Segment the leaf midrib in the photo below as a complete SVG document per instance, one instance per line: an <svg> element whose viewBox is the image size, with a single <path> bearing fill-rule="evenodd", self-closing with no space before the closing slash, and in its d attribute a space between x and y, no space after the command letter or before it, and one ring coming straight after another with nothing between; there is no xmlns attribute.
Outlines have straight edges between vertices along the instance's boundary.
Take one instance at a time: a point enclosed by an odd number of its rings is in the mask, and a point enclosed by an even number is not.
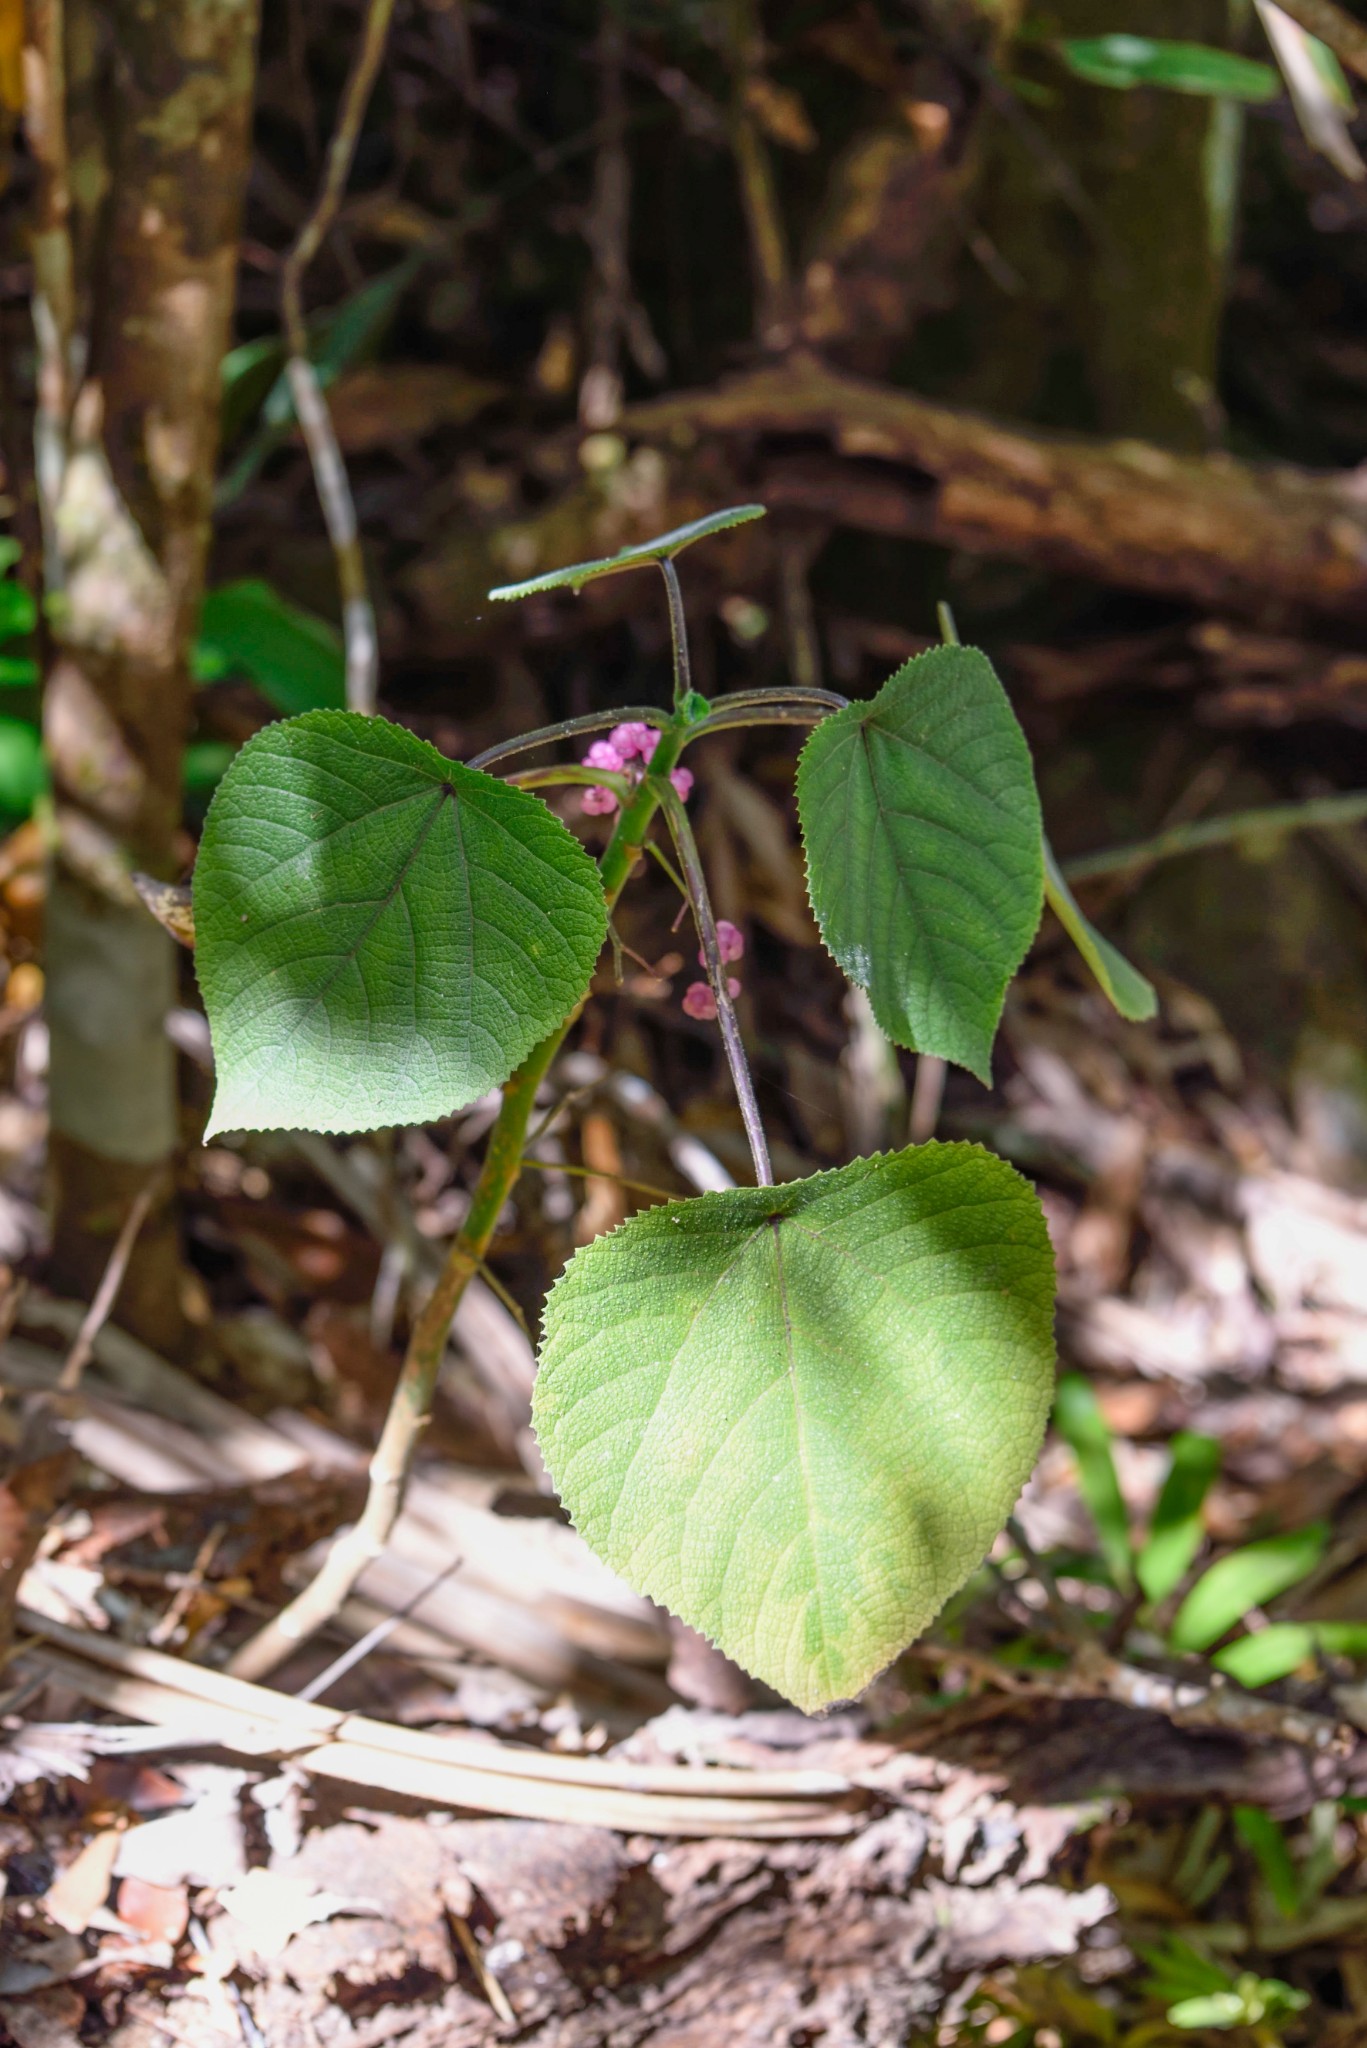
<svg viewBox="0 0 1367 2048"><path fill-rule="evenodd" d="M436 802L417 834L388 891L375 901L372 913L348 951L338 956L337 964L298 1012L283 1038L270 1049L275 1057L291 1044L302 1027L325 1000L342 974L355 965L358 957L380 919L393 904L425 846L445 803L451 801L454 809L455 790L448 785L438 787ZM421 801L416 797L408 797L404 802Z"/></svg>

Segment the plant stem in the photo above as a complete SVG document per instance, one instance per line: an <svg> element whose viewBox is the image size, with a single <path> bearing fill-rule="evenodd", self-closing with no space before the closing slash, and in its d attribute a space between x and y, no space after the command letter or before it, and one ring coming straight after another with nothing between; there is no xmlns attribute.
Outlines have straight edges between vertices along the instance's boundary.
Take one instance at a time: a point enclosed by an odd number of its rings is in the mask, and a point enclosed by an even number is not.
<svg viewBox="0 0 1367 2048"><path fill-rule="evenodd" d="M841 694L816 686L791 685L728 693L711 700L710 710L712 714L781 705L796 708L810 706L824 713L842 710L847 707L849 700Z"/></svg>
<svg viewBox="0 0 1367 2048"><path fill-rule="evenodd" d="M1344 826L1367 818L1367 790L1308 798L1302 801L1254 808L1174 826L1145 841L1081 856L1061 864L1069 882L1117 874L1205 848L1224 845L1260 836Z"/></svg>
<svg viewBox="0 0 1367 2048"><path fill-rule="evenodd" d="M753 1161L757 1185L774 1185L774 1176L751 1075L730 993L705 877L695 839L682 802L668 782L662 781L657 794L673 837L704 954L708 975L716 999L721 1033Z"/></svg>
<svg viewBox="0 0 1367 2048"><path fill-rule="evenodd" d="M608 730L620 723L641 722L660 729L666 721L658 708L631 706L608 712L594 712L558 722L530 733L498 743L473 757L466 765L485 771L498 761L537 747L579 735Z"/></svg>
<svg viewBox="0 0 1367 2048"><path fill-rule="evenodd" d="M625 801L633 786L627 774L590 768L579 764L564 764L515 772L504 778L510 784L525 789L532 789L559 786L600 786L612 789L621 801Z"/></svg>
<svg viewBox="0 0 1367 2048"><path fill-rule="evenodd" d="M691 666L687 635L686 619L680 582L672 557L662 557L659 562L667 593L674 667L674 712L676 717L681 716L691 692Z"/></svg>
<svg viewBox="0 0 1367 2048"><path fill-rule="evenodd" d="M318 1574L285 1609L237 1651L228 1668L237 1677L259 1680L337 1614L364 1570L382 1554L401 1509L404 1490L417 1442L428 1418L452 1320L469 1281L481 1267L505 1205L520 1175L528 1128L539 1086L582 1007L582 1002L563 1024L541 1041L506 1084L467 1218L450 1246L436 1284L413 1325L401 1371L370 1467L370 1487L360 1520L334 1542ZM663 791L677 802L666 776L678 758L685 731L680 723L662 730L647 774L622 812L599 866L609 916L641 852Z"/></svg>

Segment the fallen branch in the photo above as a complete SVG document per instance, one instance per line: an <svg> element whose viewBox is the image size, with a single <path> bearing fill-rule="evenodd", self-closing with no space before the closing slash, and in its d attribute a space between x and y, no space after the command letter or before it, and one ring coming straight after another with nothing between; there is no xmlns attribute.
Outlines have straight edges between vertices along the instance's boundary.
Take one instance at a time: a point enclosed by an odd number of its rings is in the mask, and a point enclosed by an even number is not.
<svg viewBox="0 0 1367 2048"><path fill-rule="evenodd" d="M664 1836L732 1836L760 1838L848 1834L868 1798L840 1773L815 1769L749 1771L709 1766L644 1766L554 1755L459 1732L429 1735L309 1703L215 1671L22 1612L21 1627L32 1639L15 1661L24 1675L49 1677L110 1710L164 1728L177 1740L222 1746L248 1756L289 1758L297 1768L316 1775L476 1812L575 1823Z"/></svg>
<svg viewBox="0 0 1367 2048"><path fill-rule="evenodd" d="M1222 455L1182 457L1139 442L1090 440L1002 424L830 369L811 355L798 354L710 387L643 403L625 413L622 426L639 439L687 450L703 439L748 444L746 484L774 510L800 511L842 525L1026 560L1040 566L1249 615L1311 615L1360 624L1367 620L1367 494L1356 474L1319 474L1284 464L1252 464ZM774 443L802 441L801 454Z"/></svg>

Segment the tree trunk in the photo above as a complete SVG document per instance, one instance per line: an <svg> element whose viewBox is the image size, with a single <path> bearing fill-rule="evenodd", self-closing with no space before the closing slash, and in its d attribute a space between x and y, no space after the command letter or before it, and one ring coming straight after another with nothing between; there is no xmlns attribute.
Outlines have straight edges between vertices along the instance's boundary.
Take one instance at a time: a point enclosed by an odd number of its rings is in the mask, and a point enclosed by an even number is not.
<svg viewBox="0 0 1367 2048"><path fill-rule="evenodd" d="M56 800L59 848L49 884L47 960L54 1210L53 1286L88 1297L132 1197L154 1175L166 1181L136 1249L121 1296L120 1320L151 1343L173 1349L181 1337L176 1226L169 1171L179 1137L174 1058L164 1023L176 991L172 943L140 907L128 878L133 867L167 878L176 870L182 755L190 717L188 657L202 591L218 436L219 368L230 334L241 201L248 162L258 0L29 0L29 132L41 175L35 254L35 321L41 353L37 459L52 628L45 678L45 734Z"/></svg>

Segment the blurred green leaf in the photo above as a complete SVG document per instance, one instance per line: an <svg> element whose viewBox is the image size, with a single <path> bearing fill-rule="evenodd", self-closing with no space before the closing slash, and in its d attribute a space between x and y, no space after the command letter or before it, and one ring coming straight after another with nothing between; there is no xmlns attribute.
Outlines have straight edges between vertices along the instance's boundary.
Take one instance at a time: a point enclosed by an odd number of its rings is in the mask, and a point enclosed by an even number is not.
<svg viewBox="0 0 1367 2048"><path fill-rule="evenodd" d="M22 558L22 545L14 535L0 535L0 574L2 574Z"/></svg>
<svg viewBox="0 0 1367 2048"><path fill-rule="evenodd" d="M1300 1582L1317 1564L1328 1538L1328 1525L1321 1522L1243 1547L1211 1565L1184 1600L1169 1635L1174 1649L1204 1651L1251 1611Z"/></svg>
<svg viewBox="0 0 1367 2048"><path fill-rule="evenodd" d="M0 688L35 688L39 681L39 672L37 663L29 658L0 657Z"/></svg>
<svg viewBox="0 0 1367 2048"><path fill-rule="evenodd" d="M196 665L198 674L217 663L217 674L243 673L256 683L275 709L288 716L314 709L339 709L345 707L345 656L341 637L330 624L292 604L264 581L250 579L222 586L207 595L202 611Z"/></svg>
<svg viewBox="0 0 1367 2048"><path fill-rule="evenodd" d="M1236 1805L1232 1811L1236 1830L1252 1854L1279 1913L1286 1919L1295 1918L1301 1903L1300 1887L1282 1827L1264 1810L1256 1806Z"/></svg>
<svg viewBox="0 0 1367 2048"><path fill-rule="evenodd" d="M36 724L6 716L0 718L0 811L11 816L28 817L37 799L47 787L47 777L39 731Z"/></svg>
<svg viewBox="0 0 1367 2048"><path fill-rule="evenodd" d="M488 594L492 600L516 600L531 594L565 588L578 592L588 581L671 558L695 542L710 535L762 517L767 509L760 504L746 504L713 513L641 543L623 548L614 555L553 570L518 583L491 589Z"/></svg>
<svg viewBox="0 0 1367 2048"><path fill-rule="evenodd" d="M0 641L33 632L37 622L36 608L31 593L20 583L8 577L0 583Z"/></svg>
<svg viewBox="0 0 1367 2048"><path fill-rule="evenodd" d="M1200 1995L1179 2001L1168 2009L1166 2016L1170 2024L1182 2029L1214 2028L1227 2029L1243 2024L1246 2017L1244 2001L1238 1993L1231 1990Z"/></svg>
<svg viewBox="0 0 1367 2048"><path fill-rule="evenodd" d="M1093 84L1125 90L1146 86L1200 96L1225 98L1258 105L1275 99L1281 90L1278 74L1271 66L1206 44L1114 33L1095 37L1062 39L1053 45L1056 56L1073 75Z"/></svg>
<svg viewBox="0 0 1367 2048"><path fill-rule="evenodd" d="M1302 1624L1275 1624L1244 1636L1214 1654L1211 1659L1213 1666L1246 1687L1255 1688L1288 1676L1314 1654L1316 1643L1315 1630Z"/></svg>
<svg viewBox="0 0 1367 2048"><path fill-rule="evenodd" d="M278 333L250 340L230 350L223 359L220 369L220 382L223 440L230 443L260 409L280 377L285 355L283 339Z"/></svg>
<svg viewBox="0 0 1367 2048"><path fill-rule="evenodd" d="M1358 1659L1367 1658L1367 1623L1342 1623L1316 1622L1310 1624L1318 1646L1329 1654Z"/></svg>
<svg viewBox="0 0 1367 2048"><path fill-rule="evenodd" d="M1215 1438L1181 1430L1171 1441L1169 1470L1151 1521L1149 1532L1136 1560L1136 1576L1148 1601L1160 1601L1176 1588L1193 1560L1204 1537L1202 1506L1220 1465L1221 1449Z"/></svg>
<svg viewBox="0 0 1367 2048"><path fill-rule="evenodd" d="M1112 1437L1090 1384L1081 1374L1063 1374L1056 1392L1054 1422L1076 1457L1081 1490L1098 1532L1102 1550L1116 1584L1126 1589L1133 1581L1133 1564L1127 1508L1118 1482L1112 1449Z"/></svg>
<svg viewBox="0 0 1367 2048"><path fill-rule="evenodd" d="M193 742L186 748L183 767L183 781L185 790L191 795L200 796L211 794L225 773L238 751L232 744L221 741Z"/></svg>

